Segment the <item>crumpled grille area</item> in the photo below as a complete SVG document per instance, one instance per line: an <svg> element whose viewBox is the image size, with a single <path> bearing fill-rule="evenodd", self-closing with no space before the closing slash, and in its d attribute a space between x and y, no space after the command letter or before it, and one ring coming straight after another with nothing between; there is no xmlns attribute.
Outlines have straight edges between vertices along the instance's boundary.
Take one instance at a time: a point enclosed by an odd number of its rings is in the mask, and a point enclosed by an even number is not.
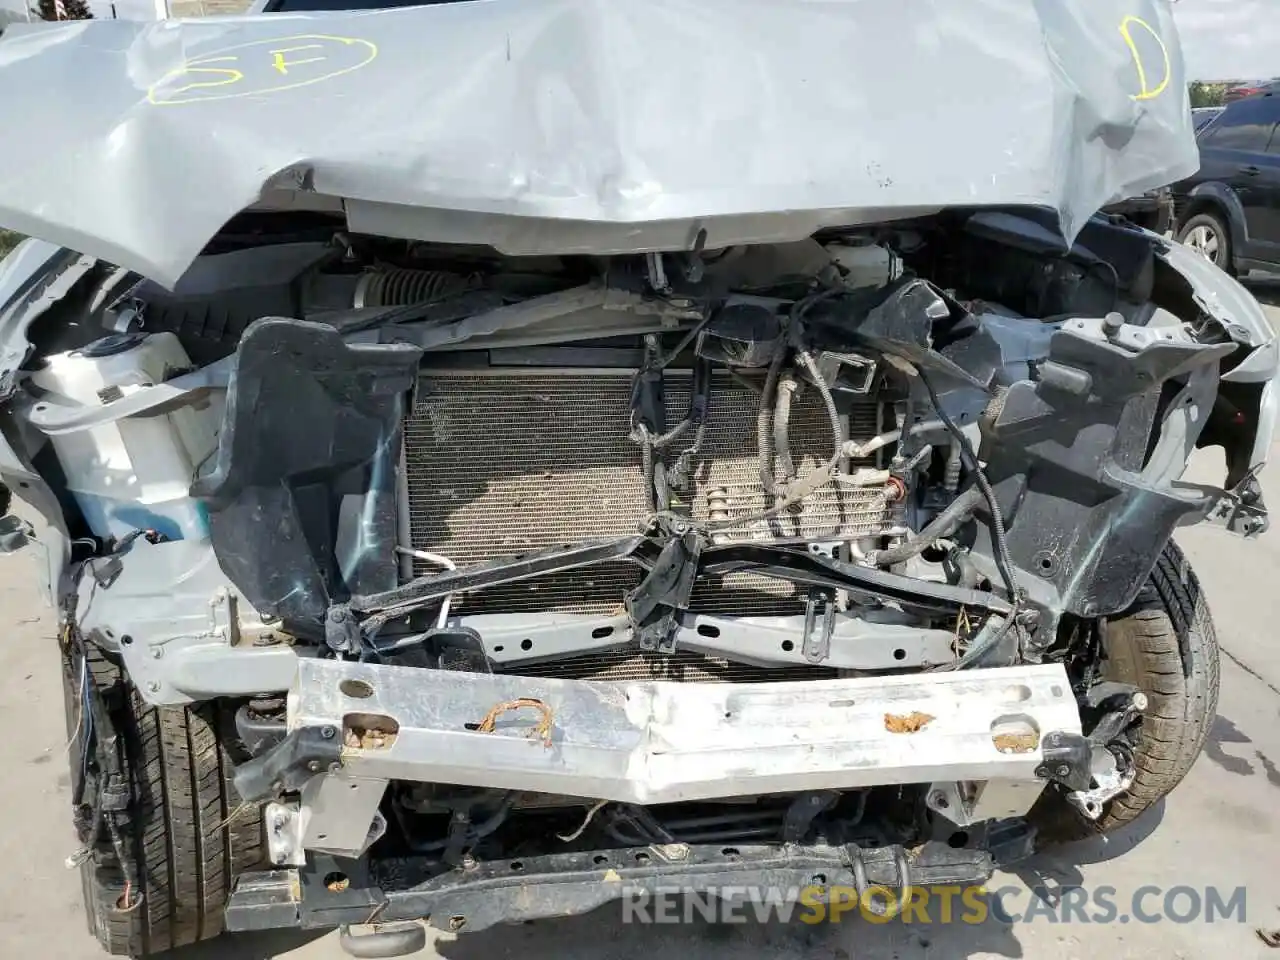
<svg viewBox="0 0 1280 960"><path fill-rule="evenodd" d="M487 371L480 374L424 374L405 430L412 545L445 555L461 566L563 543L634 535L646 510L640 450L629 438L631 372L532 374ZM694 472L693 516L706 519L711 491L731 517L763 510L767 502L760 483L755 436L758 395L749 387L726 376L715 376L705 441ZM639 582L640 569L618 562L486 590L461 598L455 609L463 613L557 612L606 615L621 612L624 595ZM880 490L829 487L814 495L791 515L733 532L741 540L835 540L867 535L881 528L886 508ZM752 615L793 613L800 607L789 584L736 572L697 586L694 609ZM790 427L794 463L801 476L828 460L833 441L818 391L808 388L794 400ZM682 419L690 397L687 372L668 373L665 392L668 425ZM849 436L866 438L877 431L875 402L862 399L850 414ZM414 572L427 573L433 568L423 564Z"/></svg>

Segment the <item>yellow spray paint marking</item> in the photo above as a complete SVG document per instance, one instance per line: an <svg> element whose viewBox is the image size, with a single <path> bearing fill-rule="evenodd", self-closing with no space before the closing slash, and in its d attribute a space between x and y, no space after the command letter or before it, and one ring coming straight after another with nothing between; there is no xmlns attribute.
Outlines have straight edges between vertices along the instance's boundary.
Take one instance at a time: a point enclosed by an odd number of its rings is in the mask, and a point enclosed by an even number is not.
<svg viewBox="0 0 1280 960"><path fill-rule="evenodd" d="M331 35L309 34L255 41L233 46L191 59L166 74L149 87L146 97L151 104L161 106L198 103L264 95L308 86L333 79L367 66L378 56L377 46L369 40Z"/></svg>
<svg viewBox="0 0 1280 960"><path fill-rule="evenodd" d="M1119 29L1129 50L1137 72L1141 92L1130 96L1135 100L1149 100L1160 96L1169 86L1172 73L1172 66L1168 49L1163 40L1155 29L1143 19L1130 14L1121 23ZM1150 79L1147 72L1147 61L1142 54L1134 37L1133 30L1135 26L1150 35L1159 47L1162 64L1162 77L1155 87L1150 86Z"/></svg>
<svg viewBox="0 0 1280 960"><path fill-rule="evenodd" d="M323 49L323 44L308 44L303 46L290 47L279 50L272 50L273 66L281 75L288 75L288 67L326 61L326 57L322 56L290 61L284 58L288 54L311 50Z"/></svg>

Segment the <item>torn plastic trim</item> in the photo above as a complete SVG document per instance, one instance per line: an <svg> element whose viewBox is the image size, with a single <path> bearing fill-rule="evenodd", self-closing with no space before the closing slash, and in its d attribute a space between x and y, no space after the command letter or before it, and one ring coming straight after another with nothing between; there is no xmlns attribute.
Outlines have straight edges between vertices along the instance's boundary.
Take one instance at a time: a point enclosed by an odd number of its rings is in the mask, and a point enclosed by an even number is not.
<svg viewBox="0 0 1280 960"><path fill-rule="evenodd" d="M1276 341L1276 333L1256 299L1241 283L1210 262L1204 257L1182 244L1161 242L1156 250L1157 257L1184 279L1190 286L1196 303L1208 316L1217 321L1234 341L1244 346L1256 349Z"/></svg>
<svg viewBox="0 0 1280 960"><path fill-rule="evenodd" d="M1248 454L1248 465L1254 473L1266 464L1280 414L1280 344L1273 326L1255 297L1243 285L1194 251L1178 243L1162 243L1157 251L1158 258L1188 283L1196 305L1220 325L1235 342L1250 350L1249 354L1221 377L1223 383L1260 384L1256 409L1246 411L1247 420L1254 425L1254 436Z"/></svg>
<svg viewBox="0 0 1280 960"><path fill-rule="evenodd" d="M394 550L397 539L396 477L405 402L415 383L421 351L409 345L347 345L331 326L284 318L264 318L248 326L234 355L219 448L212 471L195 479L190 491L208 510L211 541L222 569L258 612L285 620L315 639L322 638L328 608L349 596L386 590L397 582L398 568Z"/></svg>
<svg viewBox="0 0 1280 960"><path fill-rule="evenodd" d="M97 260L45 242L29 239L20 244L0 265L0 298L8 298L0 312L0 403L12 396L17 382L17 374L32 348L26 335L32 324L70 292L98 264Z"/></svg>

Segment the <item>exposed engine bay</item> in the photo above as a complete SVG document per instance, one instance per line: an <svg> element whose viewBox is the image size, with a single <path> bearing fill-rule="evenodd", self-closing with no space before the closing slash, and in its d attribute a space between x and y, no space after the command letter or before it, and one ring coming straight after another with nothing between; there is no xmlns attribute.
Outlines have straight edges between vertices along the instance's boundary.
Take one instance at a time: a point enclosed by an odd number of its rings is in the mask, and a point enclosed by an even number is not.
<svg viewBox="0 0 1280 960"><path fill-rule="evenodd" d="M1256 476L1274 419L1274 339L1265 327L1204 297L1186 253L1124 223L1095 219L1068 250L1033 212L960 212L816 235L806 242L614 257L503 257L491 251L350 235L321 217L250 213L229 224L173 291L88 258L67 258L58 295L26 321L31 357L9 380L12 438L32 469L5 474L11 486L32 483L54 534L42 533L67 623L91 645L119 658L148 702L173 705L231 697L247 759L234 776L245 802L265 805L272 864L301 870L309 890L338 868L362 891L341 921L400 889L387 918L422 916L426 897L472 897L455 915L475 929L524 909L502 899L487 919L457 871L522 869L574 876L592 850L656 850L706 879L753 851L803 872L831 860L861 885L982 879L996 861L1026 855L1035 836L1025 818L1047 784L1091 818L1132 781L1133 731L1145 700L1136 687L1099 680L1102 624L1132 605L1176 525L1207 519L1251 537L1267 527ZM1179 481L1195 446L1223 446L1228 473L1219 489Z"/></svg>
<svg viewBox="0 0 1280 960"><path fill-rule="evenodd" d="M88 927L109 952L145 958L232 930L333 927L354 957L409 955L425 945L424 920L455 932L584 912L639 891L854 888L862 911L894 913L921 883L978 884L1050 838L1121 830L1171 792L1205 746L1217 705L1219 650L1197 580L1170 534L1200 520L1252 538L1269 523L1259 484L1279 410L1280 342L1250 292L1194 252L1095 211L1194 174L1199 160L1170 4L1003 1L975 5L773 2L550 3L494 1L181 20L43 24L5 30L0 74L22 97L1 98L0 225L28 237L0 262L0 482L27 509L0 517L0 552L35 546L59 620L71 800ZM1220 484L1181 479L1196 447L1222 449Z"/></svg>

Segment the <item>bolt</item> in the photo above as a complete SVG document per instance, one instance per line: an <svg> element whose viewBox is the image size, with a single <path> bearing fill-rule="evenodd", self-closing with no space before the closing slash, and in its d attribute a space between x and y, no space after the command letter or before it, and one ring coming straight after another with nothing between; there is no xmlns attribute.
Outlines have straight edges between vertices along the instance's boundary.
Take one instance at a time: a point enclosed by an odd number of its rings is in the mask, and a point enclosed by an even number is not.
<svg viewBox="0 0 1280 960"><path fill-rule="evenodd" d="M472 854L469 853L462 855L461 864L464 870L474 870L477 866L477 862L475 858Z"/></svg>
<svg viewBox="0 0 1280 960"><path fill-rule="evenodd" d="M1056 769L1056 774L1063 777L1067 776L1070 772L1069 766L1065 764L1059 764Z"/></svg>
<svg viewBox="0 0 1280 960"><path fill-rule="evenodd" d="M937 808L946 809L948 806L948 802L944 793L940 791L936 791L929 795L929 801L931 805Z"/></svg>
<svg viewBox="0 0 1280 960"><path fill-rule="evenodd" d="M280 642L278 637L272 633L266 633L254 638L252 645L259 648L276 645Z"/></svg>
<svg viewBox="0 0 1280 960"><path fill-rule="evenodd" d="M340 608L336 608L329 611L329 619L334 622L342 622L346 620L347 616L346 611Z"/></svg>
<svg viewBox="0 0 1280 960"><path fill-rule="evenodd" d="M1048 779L1050 775L1049 768L1044 765L1040 765L1035 770L1035 777L1042 779Z"/></svg>
<svg viewBox="0 0 1280 960"><path fill-rule="evenodd" d="M323 739L333 739L336 734L336 729L331 725L326 725L322 727L320 732Z"/></svg>
<svg viewBox="0 0 1280 960"><path fill-rule="evenodd" d="M670 843L656 848L667 860L680 861L687 859L691 850L688 845L683 843Z"/></svg>
<svg viewBox="0 0 1280 960"><path fill-rule="evenodd" d="M314 773L318 773L323 769L323 764L317 760L313 760L308 763L308 769Z"/></svg>
<svg viewBox="0 0 1280 960"><path fill-rule="evenodd" d="M152 693L158 693L161 688L161 684L157 681L148 681L146 685L148 691Z"/></svg>
<svg viewBox="0 0 1280 960"><path fill-rule="evenodd" d="M331 773L336 773L341 770L341 762L335 761L330 763L328 770Z"/></svg>
<svg viewBox="0 0 1280 960"><path fill-rule="evenodd" d="M1132 705L1138 712L1144 712L1147 708L1149 704L1147 696L1141 692L1136 692L1132 698Z"/></svg>
<svg viewBox="0 0 1280 960"><path fill-rule="evenodd" d="M1103 318L1103 330L1108 338L1114 338L1120 331L1124 324L1124 318L1121 313L1112 311Z"/></svg>

